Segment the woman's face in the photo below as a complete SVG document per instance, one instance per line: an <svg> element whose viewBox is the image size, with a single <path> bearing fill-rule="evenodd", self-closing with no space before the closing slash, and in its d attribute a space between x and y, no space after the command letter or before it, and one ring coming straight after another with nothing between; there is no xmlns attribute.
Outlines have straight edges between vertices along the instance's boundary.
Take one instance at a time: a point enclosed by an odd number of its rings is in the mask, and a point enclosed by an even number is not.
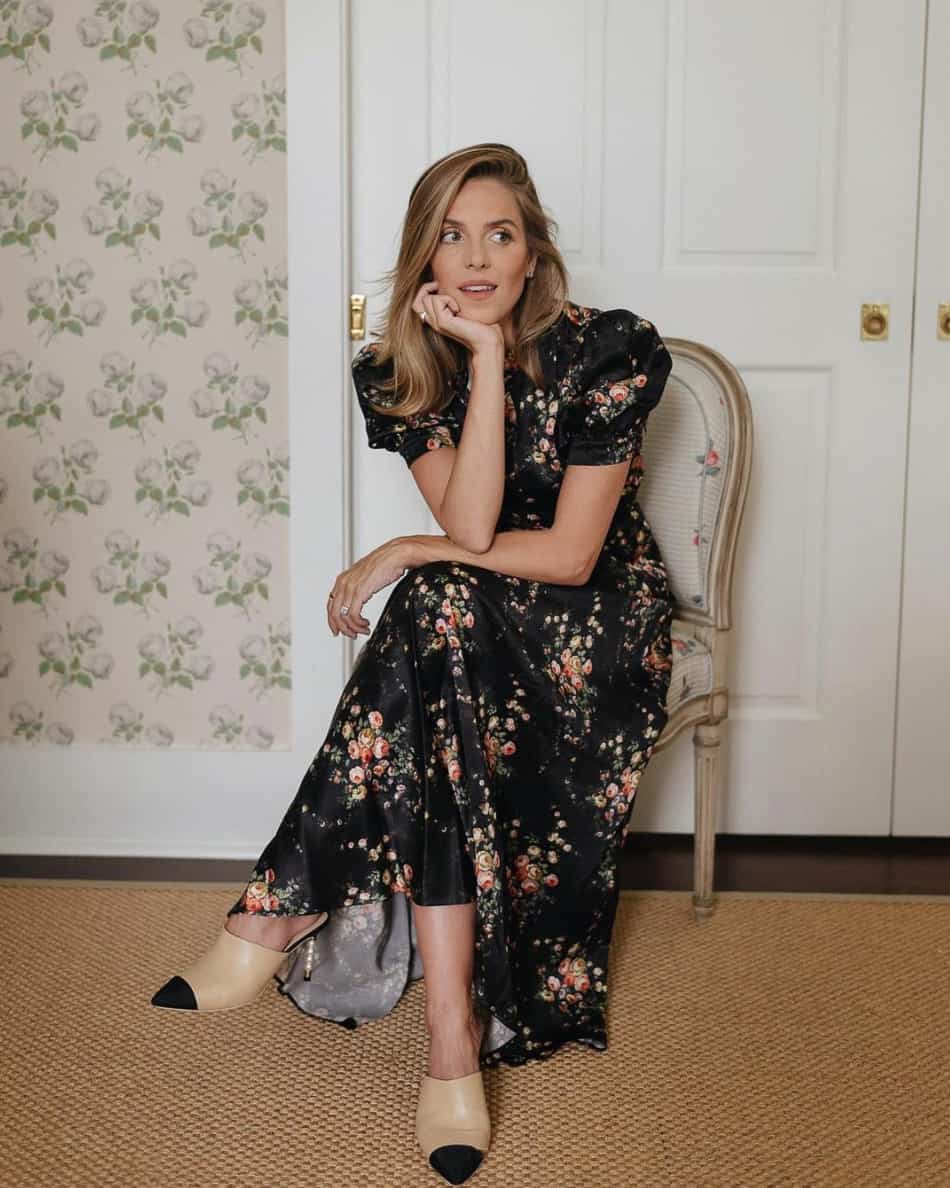
<svg viewBox="0 0 950 1188"><path fill-rule="evenodd" d="M453 296L460 304L461 316L489 324L498 323L510 327L510 316L523 291L526 274L534 269L535 259L530 257L518 205L512 193L504 184L493 178L472 178L464 184L446 215L440 234L439 244L431 260L432 278L438 283L439 291ZM477 283L495 285L489 294L469 294L463 286Z"/></svg>

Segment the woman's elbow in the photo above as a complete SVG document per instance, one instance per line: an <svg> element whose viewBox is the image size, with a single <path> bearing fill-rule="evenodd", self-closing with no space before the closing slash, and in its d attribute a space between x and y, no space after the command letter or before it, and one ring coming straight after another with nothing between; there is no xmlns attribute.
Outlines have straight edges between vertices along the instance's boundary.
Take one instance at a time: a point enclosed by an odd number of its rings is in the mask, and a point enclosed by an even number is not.
<svg viewBox="0 0 950 1188"><path fill-rule="evenodd" d="M450 533L450 538L458 546L470 552L480 554L488 552L492 545L495 536L487 537L474 537L470 538L453 536Z"/></svg>
<svg viewBox="0 0 950 1188"><path fill-rule="evenodd" d="M574 558L572 564L569 565L565 584L580 586L586 585L590 579L596 564L596 557L592 559L589 555L585 555L582 559Z"/></svg>
<svg viewBox="0 0 950 1188"><path fill-rule="evenodd" d="M440 519L443 529L450 540L459 547L475 553L484 553L490 549L494 540L494 529L478 529L474 526L466 525L457 529L449 522L445 522Z"/></svg>

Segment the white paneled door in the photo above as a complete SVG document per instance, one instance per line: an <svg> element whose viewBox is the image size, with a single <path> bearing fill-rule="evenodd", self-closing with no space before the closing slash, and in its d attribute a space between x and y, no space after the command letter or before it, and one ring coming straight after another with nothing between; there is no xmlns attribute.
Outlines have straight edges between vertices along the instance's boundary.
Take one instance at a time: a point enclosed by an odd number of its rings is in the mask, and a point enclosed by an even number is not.
<svg viewBox="0 0 950 1188"><path fill-rule="evenodd" d="M891 830L902 557L926 0L801 1L792 8L750 0L540 0L510 5L493 0L352 0L349 56L352 290L367 294L370 326L383 310L380 274L394 263L398 232L411 186L426 164L446 152L485 139L510 143L526 155L542 199L556 219L575 299L602 308L625 306L655 321L662 334L704 341L735 363L749 390L754 411L756 453L738 560L721 830L739 833L887 834ZM393 534L437 531L401 458L367 448L359 419L354 422L354 538L357 556ZM688 832L692 830L692 755L688 736L655 757L640 792L636 828ZM882 341L861 338L862 303L890 304L889 335ZM373 623L387 593L381 591L366 609Z"/></svg>
<svg viewBox="0 0 950 1188"><path fill-rule="evenodd" d="M950 797L948 711L950 704L950 486L947 461L950 438L950 265L947 212L950 208L950 147L943 115L950 107L950 75L942 67L950 58L950 4L937 0L931 4L927 26L927 64L924 109L913 362L907 462L907 490L899 673L893 833L908 836L950 836Z"/></svg>

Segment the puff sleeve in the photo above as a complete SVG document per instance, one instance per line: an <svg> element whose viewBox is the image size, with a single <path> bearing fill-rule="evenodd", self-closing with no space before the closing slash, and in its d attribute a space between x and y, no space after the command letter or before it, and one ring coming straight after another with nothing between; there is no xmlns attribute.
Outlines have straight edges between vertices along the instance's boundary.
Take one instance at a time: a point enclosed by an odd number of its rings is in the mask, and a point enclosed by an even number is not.
<svg viewBox="0 0 950 1188"><path fill-rule="evenodd" d="M659 401L672 367L672 359L653 323L627 310L618 309L597 313L585 328L577 395L566 411L568 445L566 462L587 465L611 464L628 460L639 451L645 419Z"/></svg>
<svg viewBox="0 0 950 1188"><path fill-rule="evenodd" d="M368 445L374 449L383 449L400 454L408 466L429 450L456 446L459 430L455 417L447 410L400 417L387 416L370 407L369 398L381 404L392 397L376 389L376 383L392 374L392 361L382 367L376 364L371 342L365 346L353 359L351 370L358 401L364 419Z"/></svg>

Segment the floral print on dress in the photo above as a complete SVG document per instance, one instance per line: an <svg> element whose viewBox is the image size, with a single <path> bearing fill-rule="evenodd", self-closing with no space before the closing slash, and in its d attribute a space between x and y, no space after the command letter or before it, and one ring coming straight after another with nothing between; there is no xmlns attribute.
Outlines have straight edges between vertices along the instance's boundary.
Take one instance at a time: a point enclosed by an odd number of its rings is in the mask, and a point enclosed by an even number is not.
<svg viewBox="0 0 950 1188"><path fill-rule="evenodd" d="M496 531L550 527L566 467L629 462L625 484L597 563L584 585L557 584L500 573L479 565L437 560L409 569L394 586L360 651L316 756L231 913L332 914L312 976L302 983L292 954L284 991L306 1012L352 1025L387 1013L418 966L418 954L384 945L396 893L421 906L475 902L474 1001L489 1023L481 1055L482 1067L544 1059L568 1041L605 1049L609 944L617 907L617 858L642 776L667 717L673 603L665 566L636 496L643 471L641 449L647 416L661 396L672 361L653 323L625 309L602 311L567 301L560 318L538 341L545 385L536 387L519 368L506 364L506 485ZM428 450L458 446L469 394L465 372L455 373L442 411L395 419L368 406L385 374L370 342L353 359L353 379L370 446L399 453L409 465ZM385 972L355 947L367 935L391 956Z"/></svg>

